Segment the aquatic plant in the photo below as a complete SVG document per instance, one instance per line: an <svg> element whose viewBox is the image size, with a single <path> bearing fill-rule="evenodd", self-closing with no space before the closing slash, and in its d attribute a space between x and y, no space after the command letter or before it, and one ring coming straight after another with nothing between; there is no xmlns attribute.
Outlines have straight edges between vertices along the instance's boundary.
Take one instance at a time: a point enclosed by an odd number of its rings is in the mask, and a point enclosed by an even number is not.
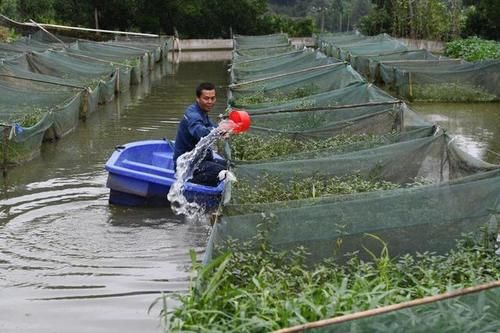
<svg viewBox="0 0 500 333"><path fill-rule="evenodd" d="M373 234L366 237L377 239L383 244L380 254L369 253L372 259L364 262L356 253L348 254L344 264L339 264L332 260L327 260L312 267L306 266L305 261L308 255L303 248L287 251L278 251L271 246L269 234L273 231L273 217L263 215L263 222L258 225L257 235L249 242L228 241L223 248L218 249L220 255L207 266L199 265L192 251L193 270L194 275L187 293L172 296L180 303L178 307L168 310L165 304L161 314L167 331L208 331L263 332L389 305L500 279L500 258L489 245L468 236L458 241L456 248L443 255L426 252L392 258L386 245ZM446 313L448 328L463 322L462 311L454 312L438 307L426 314L431 317L441 316ZM482 308L478 307L468 312L477 314L476 318L484 319ZM455 305L464 307L460 302Z"/></svg>
<svg viewBox="0 0 500 333"><path fill-rule="evenodd" d="M491 102L499 99L500 97L487 92L483 87L470 85L471 84L457 83L438 83L434 84L412 84L412 95L407 97L414 100L434 102Z"/></svg>
<svg viewBox="0 0 500 333"><path fill-rule="evenodd" d="M338 195L394 189L401 185L382 180L371 179L357 175L351 175L339 177L331 176L295 177L290 180L285 182L276 177L268 174L251 179L240 179L234 186L233 201L242 202L248 204L295 200L320 197L328 195Z"/></svg>
<svg viewBox="0 0 500 333"><path fill-rule="evenodd" d="M281 104L291 100L306 97L314 94L319 91L319 87L312 83L297 87L290 91L284 91L281 89L271 89L267 90L266 86L259 86L251 93L247 93L243 96L234 98L234 104L240 106L245 106L264 103Z"/></svg>
<svg viewBox="0 0 500 333"><path fill-rule="evenodd" d="M296 139L284 134L270 135L253 135L249 133L232 137L230 143L233 160L246 161L264 160L286 155L307 151L311 151L323 149L334 149L360 142L370 142L379 141L380 137L375 135L362 134L356 135L339 134L332 137L324 138L310 138Z"/></svg>

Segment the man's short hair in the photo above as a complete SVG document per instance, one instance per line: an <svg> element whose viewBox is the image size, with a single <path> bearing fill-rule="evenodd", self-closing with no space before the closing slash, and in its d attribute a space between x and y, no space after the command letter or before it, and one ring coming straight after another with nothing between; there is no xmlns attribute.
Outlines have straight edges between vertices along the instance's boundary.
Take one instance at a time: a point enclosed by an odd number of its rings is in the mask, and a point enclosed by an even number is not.
<svg viewBox="0 0 500 333"><path fill-rule="evenodd" d="M216 88L214 84L209 82L203 82L199 84L196 89L196 96L199 97L202 95L202 91L205 90L215 90Z"/></svg>

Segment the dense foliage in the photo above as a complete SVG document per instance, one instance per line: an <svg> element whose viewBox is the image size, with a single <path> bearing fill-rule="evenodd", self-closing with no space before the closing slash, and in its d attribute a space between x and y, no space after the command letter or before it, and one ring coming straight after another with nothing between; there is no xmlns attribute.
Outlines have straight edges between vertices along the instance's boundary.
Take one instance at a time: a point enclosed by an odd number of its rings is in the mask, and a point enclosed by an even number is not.
<svg viewBox="0 0 500 333"><path fill-rule="evenodd" d="M378 256L367 250L369 261L364 261L355 253L348 256L342 265L330 259L313 267L305 266L307 255L303 248L285 252L276 251L270 244L269 235L273 223L272 217L264 216L264 223L258 226L258 235L251 242L229 242L225 250L227 254L220 256L207 266L198 265L192 253L195 274L188 293L176 296L181 305L174 309L164 308L162 313L169 331L207 331L266 332L281 328L392 304L500 279L500 258L486 242L480 243L469 238L459 241L457 248L444 255L429 253L406 255L396 259L391 257L384 243ZM447 327L450 331L460 331L460 326L455 330L449 325L459 325L469 311L454 311L447 312ZM446 315L439 311L430 315ZM341 241L331 248L342 246ZM366 236L373 240L376 236ZM483 319L486 313L480 312Z"/></svg>
<svg viewBox="0 0 500 333"><path fill-rule="evenodd" d="M489 39L500 40L499 24L500 20L500 1L496 0L427 0L423 1L405 0L269 0L270 7L275 12L298 17L309 15L315 18L318 29L336 32L358 29L365 34L372 35L387 33L397 37L407 37L440 40L448 40L461 36L478 36Z"/></svg>
<svg viewBox="0 0 500 333"><path fill-rule="evenodd" d="M177 30L182 38L227 38L232 33L251 35L284 32L292 36L310 36L313 31L346 31L358 29L365 34L372 35L386 32L397 37L410 37L443 40L448 40L461 36L476 36L496 40L500 39L500 0L428 0L424 1L404 0L228 0L113 0L106 1L90 0L0 0L0 13L21 21L31 19L45 23L57 23L89 27L172 34Z"/></svg>
<svg viewBox="0 0 500 333"><path fill-rule="evenodd" d="M484 40L474 37L473 38L463 39L456 40L445 44L445 54L450 57L459 58L463 58L468 61L473 61L491 59L500 59L500 42L497 42L489 40Z"/></svg>
<svg viewBox="0 0 500 333"><path fill-rule="evenodd" d="M373 0L373 9L368 16L363 17L360 23L360 28L363 33L371 35L385 32L397 37L404 37L439 40L447 41L462 36L477 35L484 38L495 39L500 39L500 33L498 27L500 20L500 2L493 0L481 1L477 0L466 1L458 0L431 0L421 1L399 0Z"/></svg>
<svg viewBox="0 0 500 333"><path fill-rule="evenodd" d="M298 35L310 36L314 28L313 21L309 18L293 19L277 15L268 15L267 0L158 0L112 0L108 1L86 0L0 0L0 12L15 19L23 21L30 19L45 23L58 23L88 27L97 27L103 29L131 30L145 32L174 34L176 30L182 38L200 37L209 38L229 37L231 32L250 35L271 33L279 31L287 32L292 36Z"/></svg>

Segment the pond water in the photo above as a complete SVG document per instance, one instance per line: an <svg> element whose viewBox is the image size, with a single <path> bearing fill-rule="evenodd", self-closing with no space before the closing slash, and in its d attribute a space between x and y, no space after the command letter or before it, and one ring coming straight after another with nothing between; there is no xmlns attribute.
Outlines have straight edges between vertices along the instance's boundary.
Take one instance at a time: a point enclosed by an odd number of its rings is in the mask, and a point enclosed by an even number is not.
<svg viewBox="0 0 500 333"><path fill-rule="evenodd" d="M197 53L192 56L185 54L183 59L191 59L197 62L182 62L175 66L168 64L156 68L149 80L118 97L114 102L103 106L75 131L58 142L44 145L41 156L28 164L13 169L1 180L0 193L0 332L93 332L160 332L159 309L156 305L148 315L148 308L161 291L168 293L186 290L190 260L187 252L193 248L201 258L205 247L209 230L207 225L183 221L172 214L170 208L124 208L109 205L104 165L116 145L138 140L174 137L179 119L187 105L194 101L194 88L199 81L211 81L220 87L218 94L219 102L214 115L223 111L226 98L225 87L228 83L227 53L216 61L199 61L211 58L210 54ZM416 104L411 106L415 111L447 128L472 155L494 161L496 156L489 151L499 152L500 115L499 104L464 105L448 104Z"/></svg>
<svg viewBox="0 0 500 333"><path fill-rule="evenodd" d="M219 88L217 108L211 112L216 115L224 110L227 79L227 61L206 62L182 62L175 67L168 63L156 68L149 80L118 97L115 102L103 106L74 132L55 143L45 144L40 157L25 165L13 169L1 180L0 195L0 332L133 332L160 332L159 307L154 307L149 315L147 309L159 295L160 291L167 293L186 290L190 265L189 250L194 249L201 258L205 247L209 229L206 224L187 223L172 214L170 208L124 208L109 205L104 165L116 145L144 139L174 138L177 124L186 106L194 101L196 83L212 80Z"/></svg>
<svg viewBox="0 0 500 333"><path fill-rule="evenodd" d="M475 157L487 161L491 163L500 164L500 141L498 137L500 133L500 103L476 103L472 104L450 103L421 103L409 105L410 107L432 123L436 123L446 129L449 134L453 136L460 147Z"/></svg>

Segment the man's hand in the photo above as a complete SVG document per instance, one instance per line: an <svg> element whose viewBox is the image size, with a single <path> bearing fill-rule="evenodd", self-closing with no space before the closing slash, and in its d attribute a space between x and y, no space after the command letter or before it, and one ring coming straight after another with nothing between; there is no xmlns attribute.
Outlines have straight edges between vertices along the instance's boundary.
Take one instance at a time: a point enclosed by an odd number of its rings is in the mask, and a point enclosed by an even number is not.
<svg viewBox="0 0 500 333"><path fill-rule="evenodd" d="M218 126L218 131L221 136L225 139L228 139L231 133L232 133L233 127L234 129L236 125L233 121L226 119L220 122Z"/></svg>

